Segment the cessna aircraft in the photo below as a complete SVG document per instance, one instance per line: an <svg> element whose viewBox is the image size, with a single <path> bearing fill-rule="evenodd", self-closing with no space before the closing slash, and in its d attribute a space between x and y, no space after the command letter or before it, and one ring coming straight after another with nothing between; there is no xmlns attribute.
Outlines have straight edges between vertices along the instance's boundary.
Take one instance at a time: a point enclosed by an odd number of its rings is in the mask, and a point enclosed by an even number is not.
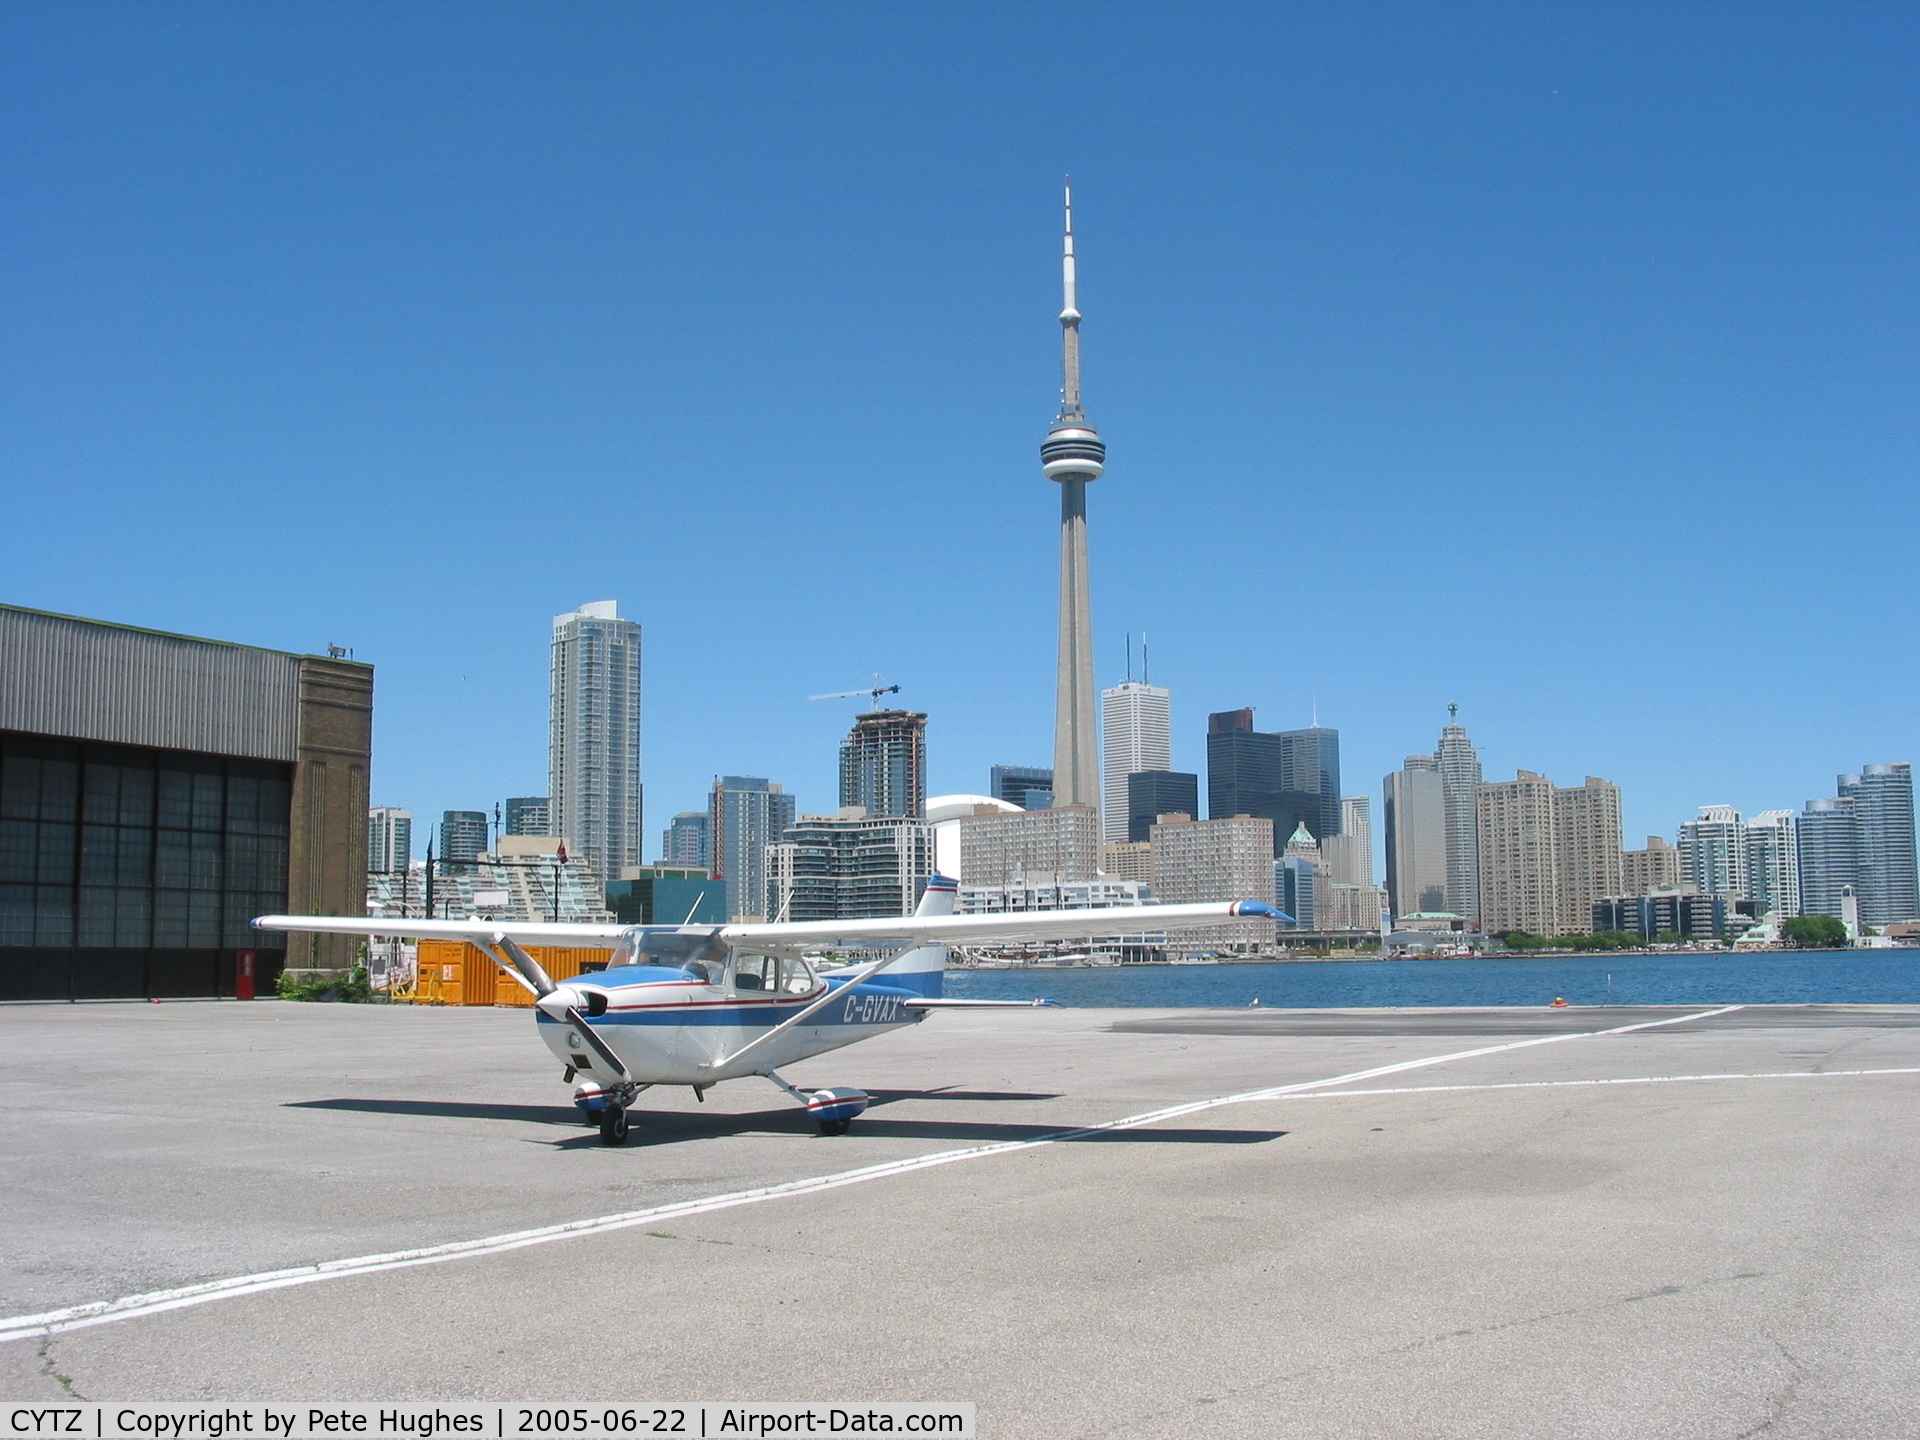
<svg viewBox="0 0 1920 1440"><path fill-rule="evenodd" d="M699 1099L720 1080L764 1076L804 1106L823 1134L842 1134L870 1102L866 1093L846 1086L805 1092L782 1079L778 1067L919 1022L934 1010L1044 1004L950 999L941 995L948 943L1027 941L1134 933L1241 918L1289 919L1273 906L1257 900L1008 914L955 915L956 881L934 875L913 917L694 926L387 919L277 915L252 921L261 930L374 936L396 934L469 942L533 994L537 1029L574 1084L574 1101L608 1146L626 1143L629 1109L640 1091L656 1085L689 1085ZM557 985L523 947L529 943L611 950L608 968ZM895 943L903 947L876 962L816 972L804 955L827 945L865 946Z"/></svg>

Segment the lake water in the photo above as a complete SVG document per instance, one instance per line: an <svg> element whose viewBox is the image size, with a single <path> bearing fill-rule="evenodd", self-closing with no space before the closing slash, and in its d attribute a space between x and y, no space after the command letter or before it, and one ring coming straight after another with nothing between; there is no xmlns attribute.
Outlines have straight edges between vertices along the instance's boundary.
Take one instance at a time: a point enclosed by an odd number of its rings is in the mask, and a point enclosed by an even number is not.
<svg viewBox="0 0 1920 1440"><path fill-rule="evenodd" d="M1165 965L1033 970L954 970L947 973L945 994L955 998L1004 999L1046 998L1074 1007L1245 1007L1257 998L1263 1006L1291 1008L1538 1006L1561 996L1574 1005L1646 1005L1839 1003L1920 1004L1920 955L1914 950L1419 960L1188 966Z"/></svg>

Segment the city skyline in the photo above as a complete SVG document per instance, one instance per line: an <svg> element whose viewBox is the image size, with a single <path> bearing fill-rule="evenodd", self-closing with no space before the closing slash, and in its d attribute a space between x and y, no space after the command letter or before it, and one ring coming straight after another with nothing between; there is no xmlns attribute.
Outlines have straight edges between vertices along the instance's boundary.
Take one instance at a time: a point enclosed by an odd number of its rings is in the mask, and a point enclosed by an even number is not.
<svg viewBox="0 0 1920 1440"><path fill-rule="evenodd" d="M1385 774L1456 698L1489 773L1604 774L1621 786L1628 834L1666 833L1707 802L1754 814L1827 795L1840 765L1913 754L1916 685L1890 671L1855 685L1599 683L1596 661L1620 636L1744 586L1770 535L1803 547L1772 581L1775 652L1823 656L1844 635L1870 656L1917 598L1914 576L1845 558L1914 519L1903 383L1920 334L1910 315L1915 34L1872 6L1727 23L1701 12L1548 22L1525 11L1322 16L1245 12L1226 35L1130 15L1103 30L1101 103L1056 115L1042 57L1005 43L991 16L774 17L744 38L702 14L608 21L593 42L499 10L466 15L457 62L435 26L398 14L374 46L356 17L241 27L208 10L183 28L128 8L111 36L70 10L13 10L17 115L36 139L7 177L15 326L5 397L10 602L317 654L332 642L381 667L373 792L424 817L545 791L542 621L595 592L621 594L649 628L649 776L657 815L695 806L713 773L773 774L816 807L831 797L839 715L808 714L804 698L882 671L941 726L927 788L978 792L989 764L1047 762L1056 661L1054 495L1032 473L1038 406L1056 382L1057 181L1071 169L1099 284L1086 380L1120 465L1100 483L1094 539L1097 683L1123 679L1122 634L1153 631L1156 681L1174 691L1174 769L1198 771L1197 717L1251 703L1270 727L1336 726L1353 776ZM793 600L790 566L839 555L909 557L922 602L826 626ZM1336 625L1292 626L1276 660L1273 620L1301 602L1302 578L1239 536L1354 536L1367 515L1405 516L1349 548ZM690 556L720 546L761 560L755 583L675 588ZM1630 546L1589 549L1593 495L1666 521ZM745 85L717 111L698 55L721 53ZM911 82L888 57L930 44L955 61ZM1277 83L1222 88L1220 64L1246 57ZM155 58L129 86L113 59L126 44ZM484 564L495 577L446 604L449 581ZM1398 644L1416 614L1450 643ZM275 583L264 594L240 557L271 557Z"/></svg>

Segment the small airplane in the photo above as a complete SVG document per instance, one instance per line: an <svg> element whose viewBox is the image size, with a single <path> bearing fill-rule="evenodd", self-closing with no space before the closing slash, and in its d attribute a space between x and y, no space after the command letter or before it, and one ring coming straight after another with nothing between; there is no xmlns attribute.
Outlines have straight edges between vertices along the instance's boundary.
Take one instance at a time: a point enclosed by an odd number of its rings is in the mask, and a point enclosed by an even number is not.
<svg viewBox="0 0 1920 1440"><path fill-rule="evenodd" d="M389 919L287 915L261 916L251 923L260 930L370 936L396 934L469 942L533 994L537 1032L564 1066L575 1104L608 1145L625 1144L631 1130L628 1112L639 1092L654 1086L690 1086L698 1100L720 1081L757 1076L768 1080L804 1106L823 1134L844 1134L871 1097L849 1086L803 1091L779 1075L779 1067L920 1022L936 1010L1023 1007L1049 1002L950 999L941 996L949 943L1028 941L1135 933L1240 918L1290 919L1270 904L1256 900L980 915L954 914L957 881L935 874L912 917L695 926ZM608 949L608 968L556 985L524 947L529 944ZM890 945L902 947L872 963L815 971L805 953L829 945Z"/></svg>

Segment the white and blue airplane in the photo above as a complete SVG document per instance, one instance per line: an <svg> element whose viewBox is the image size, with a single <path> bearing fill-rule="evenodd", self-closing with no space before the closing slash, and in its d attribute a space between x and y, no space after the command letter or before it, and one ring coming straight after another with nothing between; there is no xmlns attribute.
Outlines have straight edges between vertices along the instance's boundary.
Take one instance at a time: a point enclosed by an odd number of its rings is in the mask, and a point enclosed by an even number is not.
<svg viewBox="0 0 1920 1440"><path fill-rule="evenodd" d="M935 1010L1045 1004L943 998L948 944L1030 941L1139 933L1240 918L1288 919L1273 906L1257 900L985 915L954 915L957 882L935 874L913 916L839 921L641 926L489 920L410 920L278 915L252 921L261 930L370 936L395 934L470 942L533 994L537 1030L574 1085L574 1101L608 1145L624 1144L629 1134L628 1111L639 1092L654 1086L689 1086L698 1098L720 1081L756 1076L766 1078L804 1106L823 1134L842 1134L870 1102L865 1092L845 1086L804 1092L778 1074L782 1066L920 1022ZM608 949L608 967L556 985L524 948L525 944ZM816 971L805 955L826 946L889 946L902 948L868 965Z"/></svg>

